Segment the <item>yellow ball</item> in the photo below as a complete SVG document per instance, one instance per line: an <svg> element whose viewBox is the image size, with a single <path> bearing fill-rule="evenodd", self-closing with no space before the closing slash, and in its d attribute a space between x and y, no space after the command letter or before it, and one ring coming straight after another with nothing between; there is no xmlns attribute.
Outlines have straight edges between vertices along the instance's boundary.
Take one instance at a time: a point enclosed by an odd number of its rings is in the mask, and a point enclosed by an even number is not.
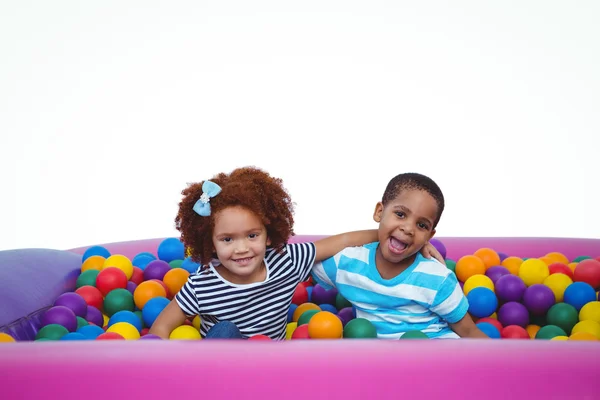
<svg viewBox="0 0 600 400"><path fill-rule="evenodd" d="M581 332L585 332L594 335L598 339L600 339L600 323L590 320L585 320L577 323L573 328L571 334L573 334Z"/></svg>
<svg viewBox="0 0 600 400"><path fill-rule="evenodd" d="M472 289L479 287L484 287L494 291L494 286L493 282L490 278L485 275L480 274L476 274L468 278L464 284L463 292L466 296Z"/></svg>
<svg viewBox="0 0 600 400"><path fill-rule="evenodd" d="M496 319L497 320L498 318L496 312L492 313L489 317L490 318Z"/></svg>
<svg viewBox="0 0 600 400"><path fill-rule="evenodd" d="M566 289L569 285L573 283L572 279L568 276L564 274L560 273L556 273L547 277L543 282L543 284L551 289L555 296L557 303L563 302L564 297L564 293Z"/></svg>
<svg viewBox="0 0 600 400"><path fill-rule="evenodd" d="M576 262L572 262L568 264L568 266L574 274L574 272L576 267L578 263Z"/></svg>
<svg viewBox="0 0 600 400"><path fill-rule="evenodd" d="M290 322L292 323L288 323L286 327L286 340L291 340L292 335L297 327L297 322Z"/></svg>
<svg viewBox="0 0 600 400"><path fill-rule="evenodd" d="M544 261L534 258L526 260L521 264L518 275L528 287L537 284L542 284L546 278L550 275L548 265Z"/></svg>
<svg viewBox="0 0 600 400"><path fill-rule="evenodd" d="M119 322L114 324L107 329L107 332L114 332L120 335L127 340L136 340L140 339L140 333L136 327L126 322Z"/></svg>
<svg viewBox="0 0 600 400"><path fill-rule="evenodd" d="M16 342L16 340L11 336L5 333L0 333L0 343Z"/></svg>
<svg viewBox="0 0 600 400"><path fill-rule="evenodd" d="M174 340L200 340L201 336L199 332L195 327L187 325L181 325L173 330L170 334L169 339Z"/></svg>
<svg viewBox="0 0 600 400"><path fill-rule="evenodd" d="M563 335L559 336L556 336L549 340L562 341L566 341L570 338L566 336L562 336Z"/></svg>
<svg viewBox="0 0 600 400"><path fill-rule="evenodd" d="M192 322L193 326L199 331L200 331L201 320L198 314L193 318Z"/></svg>
<svg viewBox="0 0 600 400"><path fill-rule="evenodd" d="M107 326L109 321L109 317L107 315L103 314L103 326L102 326L103 328Z"/></svg>
<svg viewBox="0 0 600 400"><path fill-rule="evenodd" d="M116 267L124 272L128 280L132 277L133 271L133 266L131 260L125 256L117 254L118 255L112 255L105 260L102 269L105 269L111 267Z"/></svg>
<svg viewBox="0 0 600 400"><path fill-rule="evenodd" d="M584 305L581 309L579 313L579 320L582 321L589 320L594 321L600 323L600 301L593 301Z"/></svg>

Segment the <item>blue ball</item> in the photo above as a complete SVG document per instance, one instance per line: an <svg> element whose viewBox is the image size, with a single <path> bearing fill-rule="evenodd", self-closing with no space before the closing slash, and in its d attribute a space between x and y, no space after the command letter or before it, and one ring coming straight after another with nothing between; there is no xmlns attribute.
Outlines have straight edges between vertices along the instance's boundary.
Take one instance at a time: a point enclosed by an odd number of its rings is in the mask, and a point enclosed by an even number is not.
<svg viewBox="0 0 600 400"><path fill-rule="evenodd" d="M493 291L484 287L478 287L473 289L468 293L467 298L469 305L468 312L475 317L480 318L488 317L495 312L498 306L498 299Z"/></svg>
<svg viewBox="0 0 600 400"><path fill-rule="evenodd" d="M134 312L126 310L121 310L123 311L119 311L112 316L110 318L107 325L109 327L115 324L115 323L124 322L128 323L134 326L140 333L142 329L142 322L138 316Z"/></svg>
<svg viewBox="0 0 600 400"><path fill-rule="evenodd" d="M589 302L596 301L596 293L592 286L587 283L583 282L574 282L565 289L564 295L564 302L569 304L576 308L578 312L583 306Z"/></svg>
<svg viewBox="0 0 600 400"><path fill-rule="evenodd" d="M200 264L193 261L192 261L191 257L189 257L184 259L181 265L181 268L185 269L187 271L191 274L195 273L200 266Z"/></svg>
<svg viewBox="0 0 600 400"><path fill-rule="evenodd" d="M78 329L77 332L85 336L86 338L90 339L94 339L98 338L96 337L106 332L100 327L95 325L87 325Z"/></svg>
<svg viewBox="0 0 600 400"><path fill-rule="evenodd" d="M78 332L69 332L60 339L60 340L64 340L68 341L73 340L90 340L90 338L85 336L82 334Z"/></svg>
<svg viewBox="0 0 600 400"><path fill-rule="evenodd" d="M293 315L298 306L299 305L293 304L291 304L287 315L287 322L289 323L293 322Z"/></svg>
<svg viewBox="0 0 600 400"><path fill-rule="evenodd" d="M488 336L493 339L500 339L501 335L498 329L493 325L487 322L481 322L476 324L476 325L482 332Z"/></svg>
<svg viewBox="0 0 600 400"><path fill-rule="evenodd" d="M157 253L159 259L168 262L175 260L181 260L185 258L185 248L183 243L179 239L175 238L166 238L159 244Z"/></svg>
<svg viewBox="0 0 600 400"><path fill-rule="evenodd" d="M156 297L149 300L144 306L142 310L142 317L147 327L151 327L154 322L163 309L168 305L170 301L165 297Z"/></svg>
<svg viewBox="0 0 600 400"><path fill-rule="evenodd" d="M312 300L312 296L313 286L308 286L307 285L306 290L308 294L308 302L311 302Z"/></svg>
<svg viewBox="0 0 600 400"><path fill-rule="evenodd" d="M149 263L155 260L155 259L156 258L145 255L138 255L132 260L132 264L137 267L141 269L143 271Z"/></svg>
<svg viewBox="0 0 600 400"><path fill-rule="evenodd" d="M338 311L334 305L328 304L327 304L324 303L319 305L322 311L326 311L330 312L334 314L337 314Z"/></svg>
<svg viewBox="0 0 600 400"><path fill-rule="evenodd" d="M95 255L100 256L106 258L110 257L111 253L105 248L101 246L92 246L85 251L82 257L82 263L88 258Z"/></svg>

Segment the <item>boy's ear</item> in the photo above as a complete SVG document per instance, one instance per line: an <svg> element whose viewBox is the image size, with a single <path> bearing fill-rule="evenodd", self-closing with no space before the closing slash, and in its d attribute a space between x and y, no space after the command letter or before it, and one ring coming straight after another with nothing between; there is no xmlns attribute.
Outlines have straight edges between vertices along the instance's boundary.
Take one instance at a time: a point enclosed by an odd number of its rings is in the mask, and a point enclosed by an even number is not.
<svg viewBox="0 0 600 400"><path fill-rule="evenodd" d="M383 210L383 206L382 202L378 202L376 205L373 216L374 221L379 223L380 221L381 223L381 217Z"/></svg>
<svg viewBox="0 0 600 400"><path fill-rule="evenodd" d="M432 239L435 235L436 234L436 230L434 229L433 229L430 234L428 241Z"/></svg>

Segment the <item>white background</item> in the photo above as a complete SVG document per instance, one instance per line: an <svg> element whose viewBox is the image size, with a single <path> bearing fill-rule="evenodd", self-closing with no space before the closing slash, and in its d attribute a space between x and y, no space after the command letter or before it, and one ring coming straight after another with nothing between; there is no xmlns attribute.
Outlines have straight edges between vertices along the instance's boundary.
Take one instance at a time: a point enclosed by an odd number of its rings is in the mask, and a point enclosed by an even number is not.
<svg viewBox="0 0 600 400"><path fill-rule="evenodd" d="M433 1L429 2L322 0L132 2L32 1L1 1L0 7L0 249L31 247L69 248L83 245L177 235L173 225L181 190L189 183L241 166L256 165L283 179L296 204L297 234L325 234L375 227L371 214L389 179L400 172L413 171L428 174L442 186L448 204L438 229L438 236L539 236L600 238L600 1Z"/></svg>

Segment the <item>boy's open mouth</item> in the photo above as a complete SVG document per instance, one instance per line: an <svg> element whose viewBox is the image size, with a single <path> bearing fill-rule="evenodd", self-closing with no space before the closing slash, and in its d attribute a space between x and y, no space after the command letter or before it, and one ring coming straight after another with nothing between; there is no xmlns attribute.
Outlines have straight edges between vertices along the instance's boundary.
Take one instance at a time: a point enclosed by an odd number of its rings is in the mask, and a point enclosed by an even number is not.
<svg viewBox="0 0 600 400"><path fill-rule="evenodd" d="M390 237L389 242L389 246L388 246L390 251L395 254L401 254L405 251L408 246L408 244L393 237Z"/></svg>

